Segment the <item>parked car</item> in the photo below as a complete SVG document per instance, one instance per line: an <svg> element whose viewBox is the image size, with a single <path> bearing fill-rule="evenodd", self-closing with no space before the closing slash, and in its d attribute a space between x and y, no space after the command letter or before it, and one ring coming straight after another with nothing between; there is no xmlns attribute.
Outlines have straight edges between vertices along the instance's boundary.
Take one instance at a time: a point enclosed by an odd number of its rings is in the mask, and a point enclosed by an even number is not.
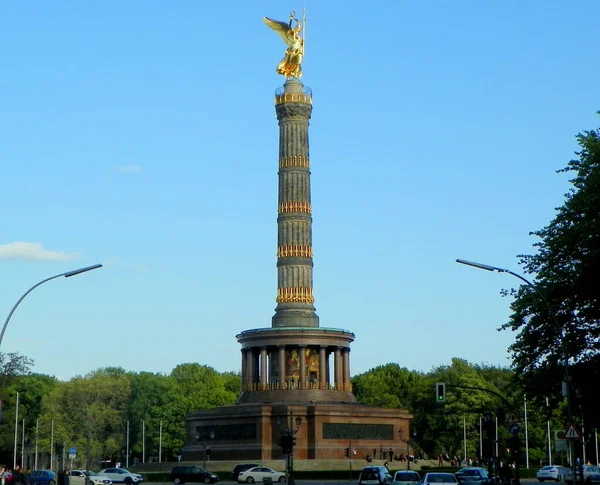
<svg viewBox="0 0 600 485"><path fill-rule="evenodd" d="M112 485L112 480L108 477L99 475L94 472L90 471L89 474L89 481L86 481L86 477L87 473L85 470L71 470L69 473L69 485Z"/></svg>
<svg viewBox="0 0 600 485"><path fill-rule="evenodd" d="M558 465L548 465L550 466L545 466L538 470L536 474L536 478L541 482L546 481L544 480L562 481L567 474L567 470L565 467Z"/></svg>
<svg viewBox="0 0 600 485"><path fill-rule="evenodd" d="M414 471L406 470L400 470L395 473L393 479L392 485L421 485L421 478L418 472Z"/></svg>
<svg viewBox="0 0 600 485"><path fill-rule="evenodd" d="M142 475L129 472L129 471L123 468L106 468L97 473L99 475L104 476L109 478L115 483L124 483L127 485L132 485L141 483L143 479Z"/></svg>
<svg viewBox="0 0 600 485"><path fill-rule="evenodd" d="M258 466L246 470L240 471L237 479L240 483L244 482L248 483L261 482L266 478L270 478L274 482L284 482L286 478L284 473L276 471L270 468L263 466Z"/></svg>
<svg viewBox="0 0 600 485"><path fill-rule="evenodd" d="M583 465L583 477L584 481L589 484L591 483L600 482L600 468L595 465ZM568 485L573 485L572 471L570 468L566 468L565 480ZM579 481L580 479L580 469L579 465L576 469L576 480Z"/></svg>
<svg viewBox="0 0 600 485"><path fill-rule="evenodd" d="M260 466L259 464L239 464L234 467L232 474L231 480L236 481L237 481L240 472L252 468Z"/></svg>
<svg viewBox="0 0 600 485"><path fill-rule="evenodd" d="M443 484L454 485L458 484L458 481L454 474L450 473L429 472L431 473L426 473L423 479L423 485L438 484Z"/></svg>
<svg viewBox="0 0 600 485"><path fill-rule="evenodd" d="M47 470L35 470L31 472L30 483L32 485L56 485L56 475L53 471Z"/></svg>
<svg viewBox="0 0 600 485"><path fill-rule="evenodd" d="M455 476L461 485L489 485L491 481L490 480L487 469L479 467L469 467L459 470L462 472L459 477Z"/></svg>
<svg viewBox="0 0 600 485"><path fill-rule="evenodd" d="M472 467L465 467L458 470L458 471L454 473L455 476L458 480L460 483L460 479L465 470L467 470Z"/></svg>
<svg viewBox="0 0 600 485"><path fill-rule="evenodd" d="M368 466L363 468L360 475L359 480L359 485L392 485L393 479L389 471L386 467L382 466Z"/></svg>
<svg viewBox="0 0 600 485"><path fill-rule="evenodd" d="M187 482L196 482L200 483L213 484L219 481L219 476L214 473L208 471L199 466L192 465L190 466L176 466L171 469L171 480L175 485L184 484Z"/></svg>

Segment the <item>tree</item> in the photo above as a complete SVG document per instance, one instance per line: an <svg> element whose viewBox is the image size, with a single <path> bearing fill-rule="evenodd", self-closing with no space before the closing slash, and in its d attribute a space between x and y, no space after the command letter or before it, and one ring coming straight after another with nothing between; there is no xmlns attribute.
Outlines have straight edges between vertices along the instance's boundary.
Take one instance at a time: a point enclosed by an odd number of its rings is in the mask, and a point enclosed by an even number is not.
<svg viewBox="0 0 600 485"><path fill-rule="evenodd" d="M519 332L515 342L510 348L516 373L521 376L529 395L540 398L553 397L553 406L558 405L559 387L564 373L563 366L565 353L571 360L573 411L581 414L585 420L586 427L598 425L597 405L594 401L597 391L589 382L598 382L600 371L600 288L597 281L600 270L600 130L591 130L578 134L576 138L581 150L576 153L578 159L571 160L566 168L558 171L574 174L565 202L557 211L556 217L544 228L530 234L540 239L534 245L537 252L531 255L519 255L520 263L527 274L535 275L535 288L524 286L510 292L515 298L511 305L510 321L501 327Z"/></svg>
<svg viewBox="0 0 600 485"><path fill-rule="evenodd" d="M4 353L0 352L0 389L6 389L14 379L16 377L29 374L31 366L33 365L33 360L16 352L10 353ZM4 396L0 396L1 399Z"/></svg>

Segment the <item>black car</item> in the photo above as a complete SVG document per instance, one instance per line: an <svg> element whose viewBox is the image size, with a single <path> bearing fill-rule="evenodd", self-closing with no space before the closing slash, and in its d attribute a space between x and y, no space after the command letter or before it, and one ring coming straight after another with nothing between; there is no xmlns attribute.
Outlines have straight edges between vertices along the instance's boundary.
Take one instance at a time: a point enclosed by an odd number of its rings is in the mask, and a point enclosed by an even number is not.
<svg viewBox="0 0 600 485"><path fill-rule="evenodd" d="M176 466L171 469L171 479L175 485L184 484L187 482L199 482L209 484L213 484L219 481L218 475L207 471L199 466L190 466Z"/></svg>
<svg viewBox="0 0 600 485"><path fill-rule="evenodd" d="M238 464L240 465L236 465L232 473L232 477L231 478L232 480L237 482L240 472L256 467L261 466L258 464Z"/></svg>

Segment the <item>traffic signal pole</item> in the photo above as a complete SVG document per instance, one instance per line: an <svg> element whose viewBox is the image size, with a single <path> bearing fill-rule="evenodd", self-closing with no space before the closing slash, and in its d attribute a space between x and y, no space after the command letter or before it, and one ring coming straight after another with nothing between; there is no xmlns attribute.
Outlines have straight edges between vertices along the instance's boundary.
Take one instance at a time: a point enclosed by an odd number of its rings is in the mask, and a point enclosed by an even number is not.
<svg viewBox="0 0 600 485"><path fill-rule="evenodd" d="M446 403L446 388L453 388L477 390L492 394L499 398L506 406L508 411L512 412L513 407L505 397L498 393L492 390L480 387L459 385L442 383L436 383L436 401L439 403ZM520 485L520 476L518 460L518 456L520 453L520 441L518 436L514 436L514 442L517 446L515 448L516 453L515 460L515 485ZM492 446L491 452L494 456L494 470L496 467L496 461L498 460L498 456L496 456L495 450L497 446L497 440L496 442L496 446ZM493 436L491 439L492 443L494 442ZM488 433L490 434L489 427L488 426ZM497 425L496 427L496 433L497 431Z"/></svg>
<svg viewBox="0 0 600 485"><path fill-rule="evenodd" d="M352 481L352 442L353 441L349 440L348 454L349 462L349 480Z"/></svg>

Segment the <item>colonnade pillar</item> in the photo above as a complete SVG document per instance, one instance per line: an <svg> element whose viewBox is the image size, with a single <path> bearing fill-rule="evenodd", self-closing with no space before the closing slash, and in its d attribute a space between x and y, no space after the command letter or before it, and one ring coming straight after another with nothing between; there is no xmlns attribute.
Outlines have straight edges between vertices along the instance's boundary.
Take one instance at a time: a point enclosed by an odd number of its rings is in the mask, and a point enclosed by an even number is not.
<svg viewBox="0 0 600 485"><path fill-rule="evenodd" d="M350 361L349 357L350 353L350 348L344 348L342 353L343 359L343 384L344 390L350 390L351 384L350 385L351 380L350 375Z"/></svg>
<svg viewBox="0 0 600 485"><path fill-rule="evenodd" d="M299 389L306 389L306 346L300 346L299 350L300 366L300 370Z"/></svg>
<svg viewBox="0 0 600 485"><path fill-rule="evenodd" d="M279 356L279 388L284 390L285 386L285 346L280 346L278 349L279 353L278 358Z"/></svg>
<svg viewBox="0 0 600 485"><path fill-rule="evenodd" d="M340 389L342 382L342 365L341 348L337 347L335 350L334 365L334 381L335 379L334 385L335 389Z"/></svg>
<svg viewBox="0 0 600 485"><path fill-rule="evenodd" d="M254 373L253 354L252 349L247 349L246 354L246 388L252 391L252 384L254 380Z"/></svg>
<svg viewBox="0 0 600 485"><path fill-rule="evenodd" d="M322 345L319 350L319 358L320 370L319 374L320 382L320 388L325 389L327 381L327 366L326 347Z"/></svg>
<svg viewBox="0 0 600 485"><path fill-rule="evenodd" d="M244 389L245 390L247 382L247 376L246 353L247 353L246 349L241 349L241 369L242 385L242 389Z"/></svg>
<svg viewBox="0 0 600 485"><path fill-rule="evenodd" d="M263 390L267 388L267 350L264 346L260 351L260 386Z"/></svg>

